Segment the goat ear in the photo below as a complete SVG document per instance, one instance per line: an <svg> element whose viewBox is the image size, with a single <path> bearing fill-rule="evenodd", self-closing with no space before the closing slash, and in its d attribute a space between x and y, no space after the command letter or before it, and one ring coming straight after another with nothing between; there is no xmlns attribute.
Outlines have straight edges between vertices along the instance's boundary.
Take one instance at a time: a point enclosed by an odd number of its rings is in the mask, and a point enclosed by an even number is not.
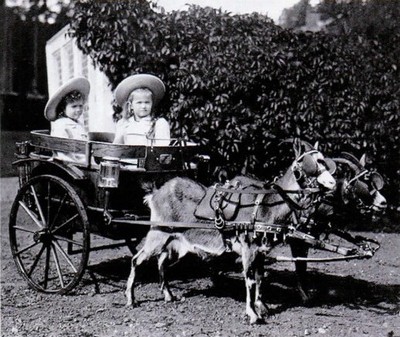
<svg viewBox="0 0 400 337"><path fill-rule="evenodd" d="M365 167L366 163L366 154L364 153L359 161L362 166Z"/></svg>
<svg viewBox="0 0 400 337"><path fill-rule="evenodd" d="M294 152L295 150L295 155L296 159L298 157L302 154L302 143L300 139L298 138L294 138L293 144Z"/></svg>
<svg viewBox="0 0 400 337"><path fill-rule="evenodd" d="M317 150L318 150L319 143L317 140L314 145L314 149Z"/></svg>

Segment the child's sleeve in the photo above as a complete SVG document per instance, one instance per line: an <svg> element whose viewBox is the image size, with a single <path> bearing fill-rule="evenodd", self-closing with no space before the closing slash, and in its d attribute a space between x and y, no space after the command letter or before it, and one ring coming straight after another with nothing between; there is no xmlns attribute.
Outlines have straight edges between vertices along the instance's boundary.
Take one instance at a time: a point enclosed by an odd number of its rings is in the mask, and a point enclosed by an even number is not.
<svg viewBox="0 0 400 337"><path fill-rule="evenodd" d="M155 130L155 139L164 140L168 140L168 144L169 143L170 137L170 128L169 124L166 119L162 118L161 118L157 120Z"/></svg>
<svg viewBox="0 0 400 337"><path fill-rule="evenodd" d="M51 123L51 136L66 138L73 138L69 136L71 135L69 133L68 135L67 129L63 123L59 123L56 121Z"/></svg>
<svg viewBox="0 0 400 337"><path fill-rule="evenodd" d="M125 126L123 120L121 120L117 122L115 135L113 143L116 144L124 144L124 136Z"/></svg>

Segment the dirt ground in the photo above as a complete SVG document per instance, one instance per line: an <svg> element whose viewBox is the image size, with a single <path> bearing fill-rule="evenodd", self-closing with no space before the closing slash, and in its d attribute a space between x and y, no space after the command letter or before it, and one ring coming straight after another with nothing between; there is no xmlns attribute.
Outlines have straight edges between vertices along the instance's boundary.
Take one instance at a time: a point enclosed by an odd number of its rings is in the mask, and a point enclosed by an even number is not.
<svg viewBox="0 0 400 337"><path fill-rule="evenodd" d="M267 317L264 324L250 326L245 313L245 291L238 267L231 258L226 258L226 274L219 285L213 285L209 278L207 265L198 259L188 258L172 268L170 274L172 291L182 299L173 303L165 303L158 287L156 267L154 261L139 269L136 296L141 305L131 309L125 308L124 290L130 267L130 253L127 247L91 253L89 268L80 284L68 295L47 295L31 290L18 273L10 252L8 233L8 218L14 185L2 184L1 225L1 336L51 337L168 336L343 336L400 337L400 234L386 233L359 233L382 242L382 247L371 260L310 264L309 284L312 289L313 300L309 306L303 306L295 287L292 263L280 263L270 266L270 274L264 285L265 300L271 306L273 316ZM289 254L287 247L278 247L274 254ZM313 256L322 255L314 251Z"/></svg>

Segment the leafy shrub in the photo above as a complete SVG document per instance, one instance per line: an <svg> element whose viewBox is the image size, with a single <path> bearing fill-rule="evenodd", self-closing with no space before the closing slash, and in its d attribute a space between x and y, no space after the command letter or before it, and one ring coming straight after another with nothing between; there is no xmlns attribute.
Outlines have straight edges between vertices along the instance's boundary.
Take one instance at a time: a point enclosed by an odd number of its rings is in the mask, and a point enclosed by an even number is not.
<svg viewBox="0 0 400 337"><path fill-rule="evenodd" d="M101 70L105 72L114 87L128 75L143 72L156 74L164 80L169 91L159 112L170 120L175 135L191 139L206 146L219 166L228 166L234 172L252 173L262 178L271 178L287 165L292 155L288 147L280 144L282 140L296 136L312 142L318 140L326 152L336 155L341 151L349 151L359 156L366 151L370 160L388 180L392 189L388 191L392 198L398 197L400 181L398 169L399 159L399 61L385 49L383 54L380 41L365 39L359 36L335 36L319 33L295 33L276 26L268 17L255 13L248 15L234 15L207 7L190 6L188 10L168 13L158 10L154 3L142 1L101 2L90 0L75 3L70 34L77 39L79 47L93 58ZM390 42L398 43L398 36L394 35Z"/></svg>

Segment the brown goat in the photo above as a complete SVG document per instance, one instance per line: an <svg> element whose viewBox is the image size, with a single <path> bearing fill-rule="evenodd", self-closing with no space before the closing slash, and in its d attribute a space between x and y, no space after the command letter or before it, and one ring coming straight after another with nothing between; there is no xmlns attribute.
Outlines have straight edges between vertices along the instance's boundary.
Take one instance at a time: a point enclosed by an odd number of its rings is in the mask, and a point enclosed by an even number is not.
<svg viewBox="0 0 400 337"><path fill-rule="evenodd" d="M203 258L211 256L218 256L227 251L233 251L241 257L246 288L246 313L250 319L250 323L256 323L268 309L261 299L261 282L264 272L264 258L276 244L282 241L282 235L277 239L276 233L257 232L249 230L236 230L218 231L214 229L189 229L181 231L168 229L164 227L152 227L146 237L143 246L132 259L131 271L127 284L126 294L128 307L134 304L134 292L135 270L141 263L153 257L157 257L161 286L166 301L171 301L173 297L165 277L165 270L166 262L177 261L188 253L197 254ZM206 193L205 187L189 179L177 177L171 180L145 197L147 203L151 211L151 221L162 222L184 222L188 223L199 222L194 215L196 208ZM242 193L239 208L234 220L238 223L248 221L256 212L256 223L260 222L270 224L287 223L291 210L279 193L263 193L264 183L260 181L246 177L240 176L232 180L238 182L244 189L249 187L255 190L260 189L260 194ZM315 182L327 189L332 190L335 186L335 181L324 165L324 158L322 154L306 142L304 152L299 143L295 144L296 159L284 175L275 184L284 190L298 190L305 187L311 181ZM293 202L299 205L308 201L297 194L289 195ZM256 199L262 194L262 201L255 212ZM310 165L314 167L310 171Z"/></svg>

